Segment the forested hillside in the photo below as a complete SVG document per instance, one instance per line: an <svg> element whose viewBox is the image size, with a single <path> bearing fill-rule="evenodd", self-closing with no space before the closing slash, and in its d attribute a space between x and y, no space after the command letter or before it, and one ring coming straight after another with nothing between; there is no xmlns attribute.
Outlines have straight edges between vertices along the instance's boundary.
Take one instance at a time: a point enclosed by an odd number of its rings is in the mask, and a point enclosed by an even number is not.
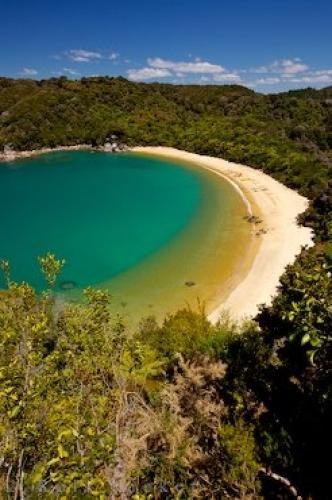
<svg viewBox="0 0 332 500"><path fill-rule="evenodd" d="M270 307L263 307L254 321L238 326L225 317L212 327L204 313L182 310L158 325L153 317L143 318L136 332L129 332L121 318L111 316L108 305L110 297L105 291L86 289L84 304L62 304L52 290L65 263L49 253L38 261L46 280L44 294L38 295L29 285L12 282L9 261L0 261L8 286L0 295L0 494L5 498L86 499L179 499L196 498L287 499L300 498L320 500L331 499L330 463L332 408L332 189L330 184L332 157L332 87L318 91L312 89L266 96L238 86L181 86L131 83L121 78L91 78L73 82L64 78L39 81L0 79L0 145L21 149L84 143L101 144L114 132L127 144L161 144L222 157L260 168L311 198L310 207L298 222L314 228L316 247L303 250L296 262L282 276L279 292Z"/></svg>
<svg viewBox="0 0 332 500"><path fill-rule="evenodd" d="M200 86L134 83L121 78L83 78L79 81L68 80L63 77L40 81L0 79L0 148L9 143L16 149L35 149L43 146L70 145L82 143L101 144L114 132L130 145L162 145L173 146L198 153L214 155L264 169L282 181L306 193L316 194L326 183L332 164L332 87L318 91L311 89L274 95L262 95L240 86Z"/></svg>

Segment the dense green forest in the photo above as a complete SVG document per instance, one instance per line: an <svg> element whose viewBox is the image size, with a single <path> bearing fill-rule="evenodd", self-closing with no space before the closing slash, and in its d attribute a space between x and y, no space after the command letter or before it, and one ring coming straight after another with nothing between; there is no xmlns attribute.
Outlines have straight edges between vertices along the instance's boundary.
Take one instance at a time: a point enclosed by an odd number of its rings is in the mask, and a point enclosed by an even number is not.
<svg viewBox="0 0 332 500"><path fill-rule="evenodd" d="M82 304L63 304L51 290L65 263L50 254L39 258L45 281L45 292L39 296L28 284L11 282L10 262L0 261L8 286L0 295L0 486L4 498L93 498L146 499L228 498L331 499L329 454L332 416L332 285L332 188L330 183L332 159L332 87L318 91L310 89L273 95L261 95L239 86L183 86L132 83L120 78L92 78L73 81L62 78L39 81L0 79L0 84L0 145L21 149L84 143L100 146L113 132L128 144L161 144L222 157L260 168L311 198L310 208L298 220L314 229L316 246L303 252L282 277L279 292L270 307L262 307L256 319L239 326L224 316L215 327L208 322L203 311L180 310L158 325L153 317L143 318L136 332L129 331L120 317L111 316L108 306L110 296L104 291L88 288Z"/></svg>
<svg viewBox="0 0 332 500"><path fill-rule="evenodd" d="M121 78L83 78L79 81L69 80L64 77L40 81L0 79L0 148L7 144L17 149L33 149L45 146L70 145L82 143L103 144L106 138L115 133L130 145L163 145L172 146L199 153L217 156L261 168L281 180L305 193L319 192L325 185L331 171L332 157L332 87L318 91L311 89L273 95L262 95L240 86L200 86L134 83Z"/></svg>

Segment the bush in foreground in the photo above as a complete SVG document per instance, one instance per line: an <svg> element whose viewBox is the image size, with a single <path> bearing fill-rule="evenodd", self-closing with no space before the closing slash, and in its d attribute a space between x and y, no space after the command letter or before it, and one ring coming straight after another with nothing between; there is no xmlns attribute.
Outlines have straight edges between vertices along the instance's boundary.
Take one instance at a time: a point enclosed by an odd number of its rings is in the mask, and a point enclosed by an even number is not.
<svg viewBox="0 0 332 500"><path fill-rule="evenodd" d="M331 340L327 322L330 317L330 262L327 256L311 249L283 277L281 291L270 308L263 309L257 320L240 328L226 320L213 327L202 312L183 310L166 318L161 327L151 318L144 320L136 333L128 333L120 319L114 320L109 311L109 294L102 290L86 289L84 304L61 303L49 289L40 296L28 285L11 283L9 263L2 261L1 266L7 278L8 288L0 297L0 489L10 498L181 498L293 498L300 491L313 498L327 498L329 478L326 457L332 398L330 352ZM49 253L40 263L50 288L63 264ZM309 338L303 339L303 324L308 326ZM312 276L313 259L317 268Z"/></svg>

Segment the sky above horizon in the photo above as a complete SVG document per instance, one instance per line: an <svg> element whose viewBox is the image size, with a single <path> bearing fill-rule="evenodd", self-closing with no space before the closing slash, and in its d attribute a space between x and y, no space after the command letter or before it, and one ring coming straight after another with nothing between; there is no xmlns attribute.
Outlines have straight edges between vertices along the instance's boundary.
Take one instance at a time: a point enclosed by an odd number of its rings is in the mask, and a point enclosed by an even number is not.
<svg viewBox="0 0 332 500"><path fill-rule="evenodd" d="M85 0L60 0L51 3L39 0L5 0L1 6L0 43L0 75L18 78L46 78L63 75L72 78L101 75L122 76L134 81L209 84L241 84L261 92L273 92L308 87L319 88L332 85L332 1L326 0L251 0L218 0L124 0L117 2L110 0L96 0L92 3Z"/></svg>

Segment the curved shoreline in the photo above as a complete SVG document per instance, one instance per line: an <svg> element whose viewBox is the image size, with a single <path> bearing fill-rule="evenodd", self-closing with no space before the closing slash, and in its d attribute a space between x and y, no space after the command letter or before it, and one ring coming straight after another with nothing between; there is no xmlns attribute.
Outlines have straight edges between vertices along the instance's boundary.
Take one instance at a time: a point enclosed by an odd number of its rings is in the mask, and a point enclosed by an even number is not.
<svg viewBox="0 0 332 500"><path fill-rule="evenodd" d="M288 264L292 264L304 245L313 246L313 240L312 229L297 225L296 217L308 207L308 200L261 171L247 166L234 163L218 158L200 155L166 147L134 147L131 151L161 156L191 163L203 167L228 180L239 193L250 212L252 205L258 209L258 214L261 219L259 234L260 244L251 267L243 278L228 295L226 299L215 308L207 317L215 324L223 313L228 312L233 319L240 320L255 316L258 312L260 304L270 304L273 297L276 293L280 278Z"/></svg>
<svg viewBox="0 0 332 500"><path fill-rule="evenodd" d="M241 197L247 209L249 215L257 215L263 220L259 228L264 230L259 235L258 249L252 261L251 267L247 269L243 277L234 280L234 287L225 295L216 298L216 302L220 301L219 305L210 312L208 317L211 322L216 323L222 314L226 312L235 320L240 320L256 316L261 304L270 304L277 291L280 278L287 266L293 262L303 246L313 246L313 234L310 228L299 226L296 221L297 216L308 207L308 200L261 171L244 165L238 164L219 158L196 154L168 147L139 147L129 149L134 152L163 157L189 163L194 166L199 166L212 172L228 181ZM95 148L87 144L82 144L73 146L62 146L26 151L17 151L11 150L9 154L0 153L0 162L9 162L33 156L56 151L95 150L103 151L103 148Z"/></svg>

